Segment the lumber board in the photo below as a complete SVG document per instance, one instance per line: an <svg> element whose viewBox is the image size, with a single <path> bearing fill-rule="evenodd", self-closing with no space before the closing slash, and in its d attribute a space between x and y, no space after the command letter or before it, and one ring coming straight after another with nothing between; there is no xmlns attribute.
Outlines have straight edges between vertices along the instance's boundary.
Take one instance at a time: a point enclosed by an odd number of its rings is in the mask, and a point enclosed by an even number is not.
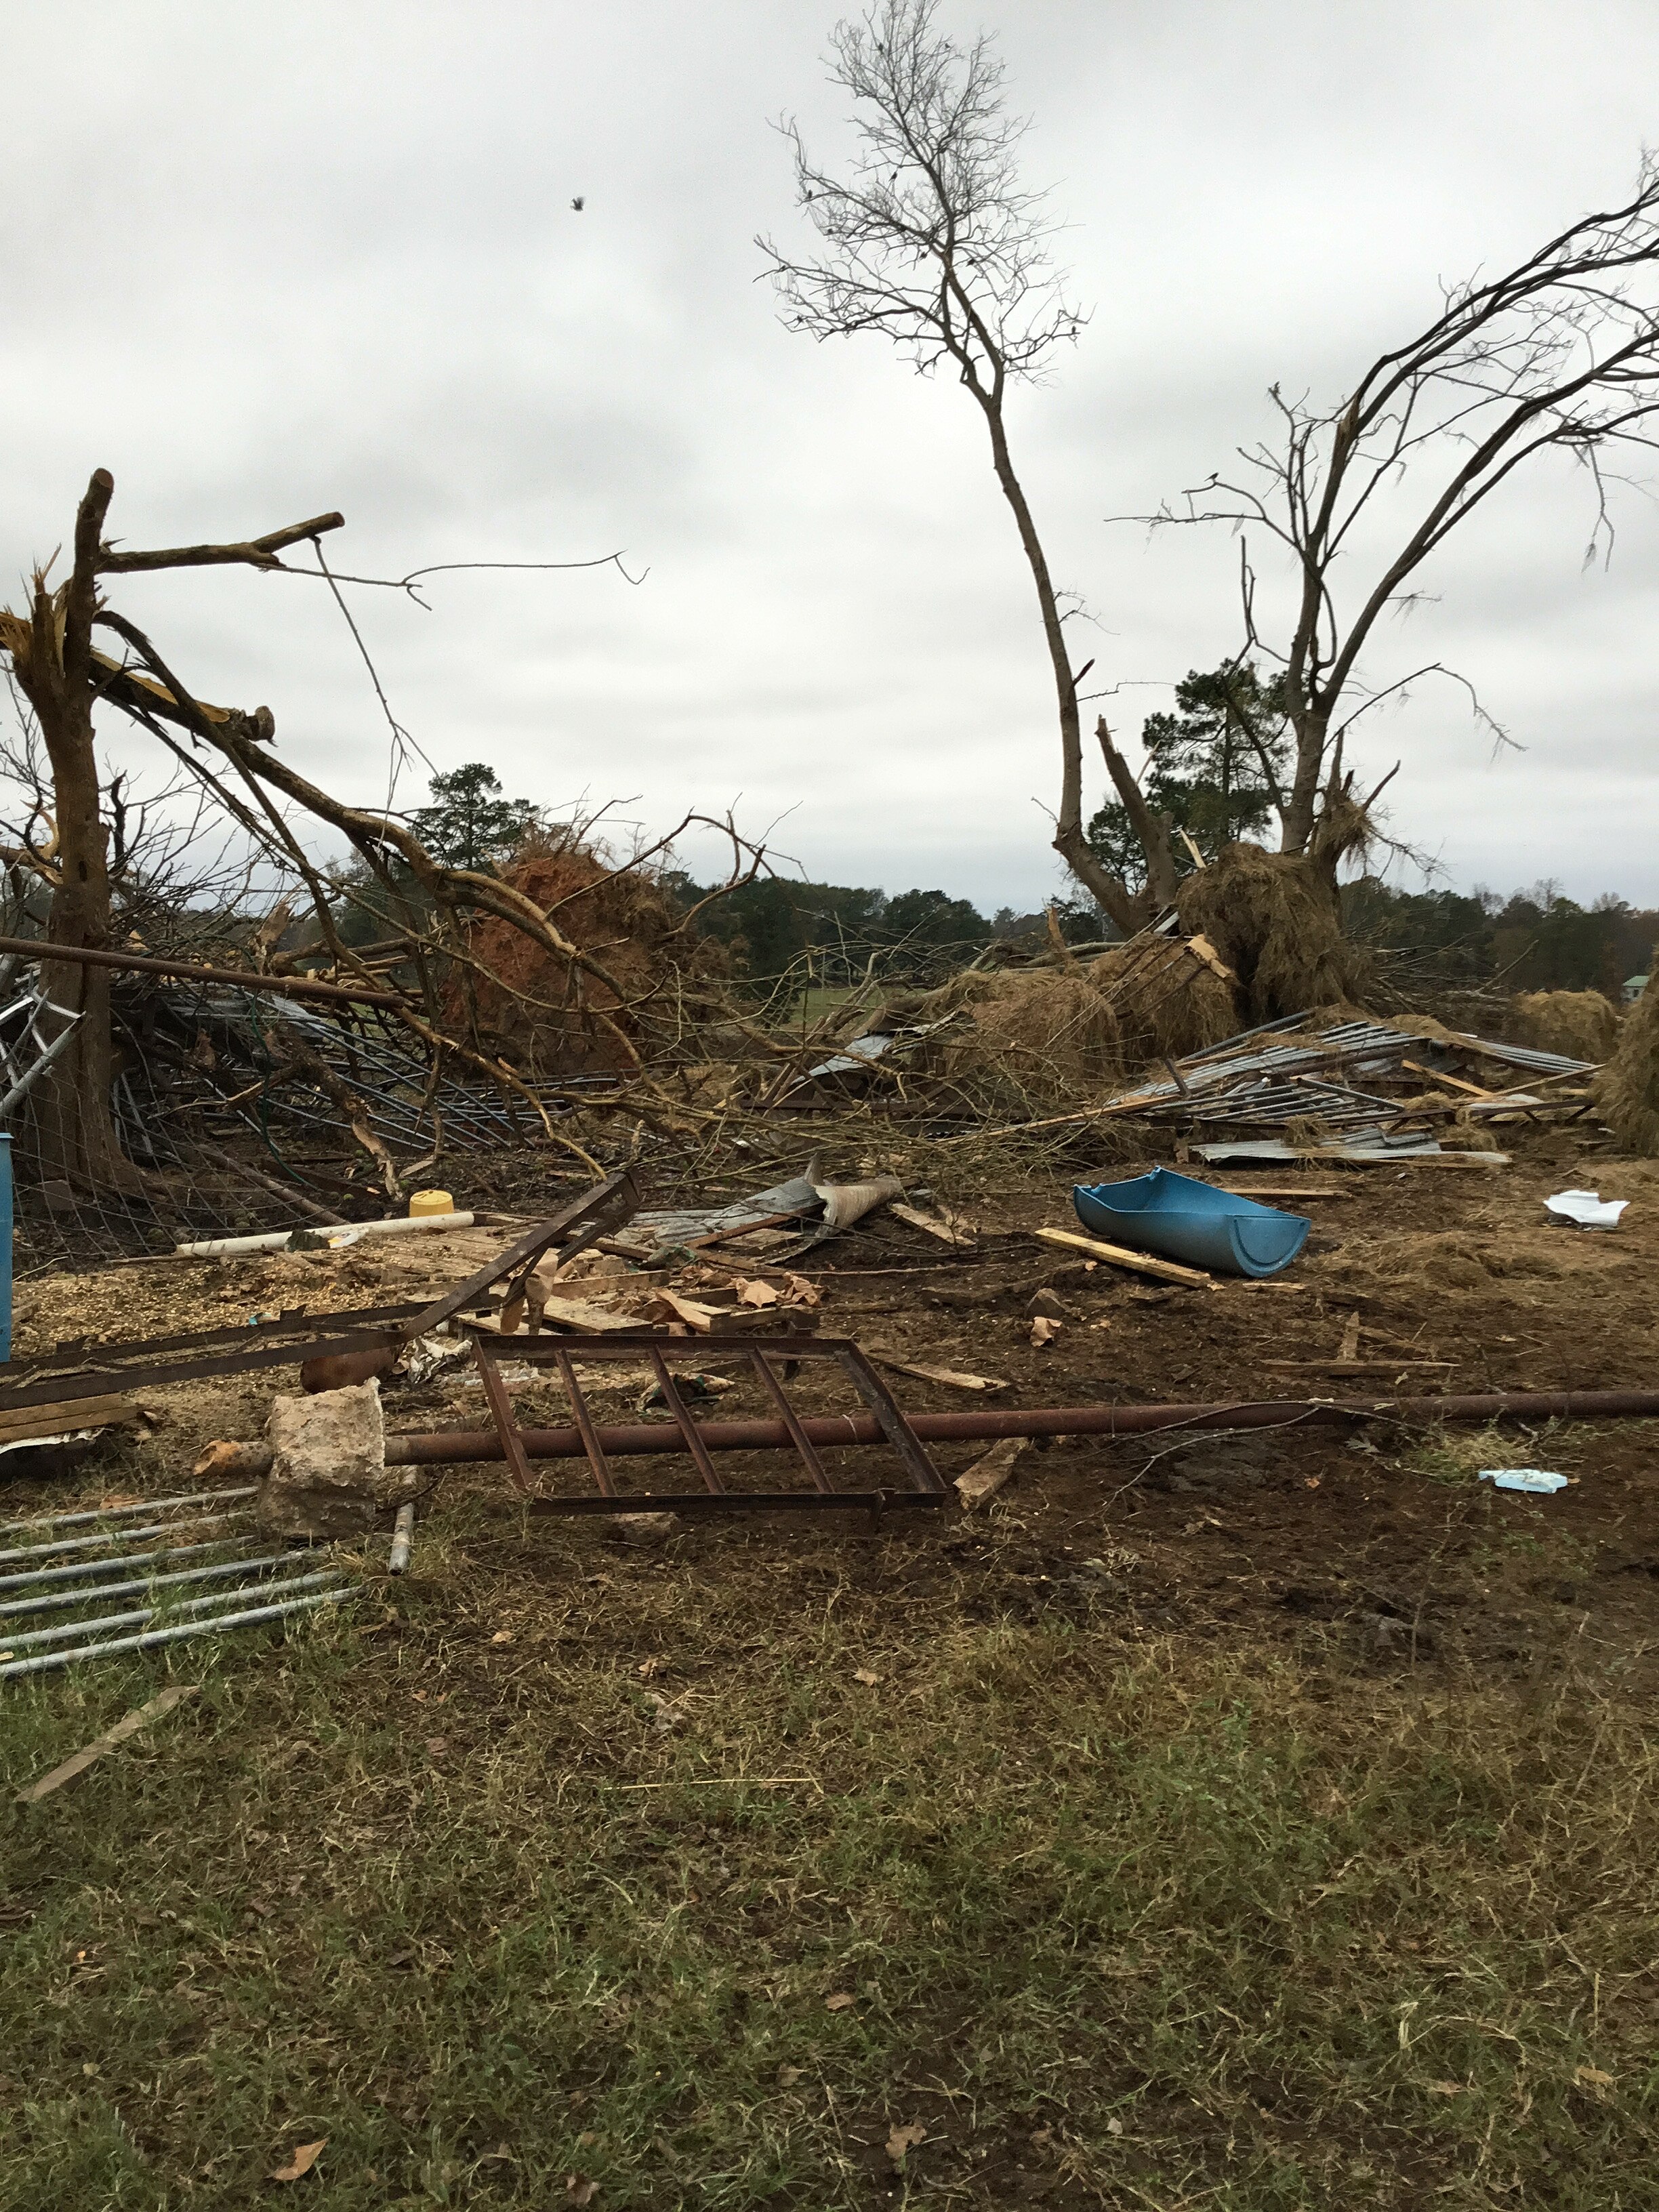
<svg viewBox="0 0 1659 2212"><path fill-rule="evenodd" d="M1083 1251L1091 1256L1168 1281L1188 1286L1217 1288L1216 1279L1207 1273L1178 1265L1149 1254L1108 1243L1079 1233L1045 1227L1033 1232L1040 1240Z"/></svg>

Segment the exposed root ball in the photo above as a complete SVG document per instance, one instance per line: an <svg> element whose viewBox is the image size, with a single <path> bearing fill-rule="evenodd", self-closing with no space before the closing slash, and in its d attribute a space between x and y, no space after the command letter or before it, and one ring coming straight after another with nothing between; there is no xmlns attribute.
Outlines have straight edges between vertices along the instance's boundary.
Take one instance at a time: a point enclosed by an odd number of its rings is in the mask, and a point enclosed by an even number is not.
<svg viewBox="0 0 1659 2212"><path fill-rule="evenodd" d="M930 1021L965 1008L972 1024L946 1033L942 1052L945 1073L971 1085L983 1079L1019 1097L1043 1103L1085 1096L1118 1079L1122 1068L1118 1019L1109 997L1092 984L1086 969L1080 968L963 975L926 998L920 1018Z"/></svg>
<svg viewBox="0 0 1659 2212"><path fill-rule="evenodd" d="M469 984L452 985L452 1019L465 1021L469 993L482 1037L532 1050L535 1064L544 1072L623 1068L628 1054L605 1016L646 1056L665 1042L680 1010L678 986L700 984L725 967L723 950L707 939L689 945L675 933L677 914L659 884L645 871L612 872L593 851L552 838L544 845L527 847L503 872L507 882L534 902L569 942L597 958L617 986L615 990L553 951L544 951L508 923L490 917L474 924L470 947L478 967Z"/></svg>
<svg viewBox="0 0 1659 2212"><path fill-rule="evenodd" d="M1133 951L1108 951L1091 963L1088 972L1093 986L1111 994L1119 1025L1124 1063L1129 1069L1164 1055L1176 1059L1233 1035L1238 1025L1233 991L1201 959L1178 943L1155 939L1151 948L1138 945Z"/></svg>
<svg viewBox="0 0 1659 2212"><path fill-rule="evenodd" d="M945 1033L939 1054L943 1072L970 1089L992 1088L1030 1102L1061 1102L1094 1096L1164 1055L1177 1056L1226 1036L1237 1025L1232 992L1203 962L1175 941L1157 941L1103 954L1091 963L988 974L966 973L907 1008L906 1019L927 1023L966 1010L971 1021Z"/></svg>
<svg viewBox="0 0 1659 2212"><path fill-rule="evenodd" d="M1620 1020L1609 1000L1599 992L1557 990L1518 994L1513 1002L1507 1030L1512 1042L1539 1050L1601 1063L1611 1058L1617 1046Z"/></svg>
<svg viewBox="0 0 1659 2212"><path fill-rule="evenodd" d="M1331 1002L1362 1000L1365 978L1364 957L1344 939L1334 883L1322 866L1304 856L1270 854L1256 844L1240 842L1224 847L1211 865L1184 878L1177 895L1181 926L1185 933L1202 933L1239 978L1242 1017L1249 1024L1272 1020Z"/></svg>
<svg viewBox="0 0 1659 2212"><path fill-rule="evenodd" d="M1616 1051L1596 1079L1595 1100L1604 1120L1627 1152L1646 1157L1659 1157L1659 974L1656 974L1623 1020Z"/></svg>

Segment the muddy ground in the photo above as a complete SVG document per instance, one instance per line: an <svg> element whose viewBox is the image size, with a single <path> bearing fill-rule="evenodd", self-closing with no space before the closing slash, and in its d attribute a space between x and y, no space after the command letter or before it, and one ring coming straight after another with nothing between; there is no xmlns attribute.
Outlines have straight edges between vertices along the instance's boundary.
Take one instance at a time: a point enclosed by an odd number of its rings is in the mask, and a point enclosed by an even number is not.
<svg viewBox="0 0 1659 2212"><path fill-rule="evenodd" d="M1659 1164L1613 1158L1592 1137L1548 1128L1508 1132L1511 1165L1273 1171L1271 1181L1338 1193L1304 1201L1315 1227L1301 1259L1272 1283L1165 1288L1036 1243L1037 1225L1071 1226L1067 1178L1018 1176L974 1195L977 1246L960 1255L881 1214L788 1267L817 1286L821 1330L853 1336L879 1358L963 1370L1004 1385L978 1395L888 1370L894 1394L908 1410L1647 1386L1659 1368L1654 1287L1659 1247ZM1564 1633L1643 1654L1659 1626L1658 1474L1649 1424L1574 1425L1443 1447L1431 1431L1378 1420L1358 1431L1297 1425L1255 1433L1071 1440L1029 1448L994 1508L998 1542L953 1510L888 1521L911 1579L942 1577L969 1613L1118 1613L1147 1630L1212 1635L1231 1626L1293 1640L1326 1623L1382 1663L1431 1664L1437 1655L1518 1668ZM486 1228L362 1245L349 1254L148 1262L39 1279L19 1288L17 1358L73 1335L144 1336L229 1324L293 1306L338 1310L415 1298L461 1278L517 1231L504 1215ZM271 1371L139 1394L154 1422L147 1442L115 1438L67 1485L7 1485L6 1504L174 1490L210 1438L259 1435L272 1389L295 1388L291 1372ZM387 1387L392 1430L487 1425L477 1381L461 1367L418 1387ZM867 1534L862 1517L771 1521L777 1555L811 1570ZM1541 1200L1567 1185L1632 1201L1614 1233L1554 1224ZM762 1275L787 1283L777 1237L672 1278L688 1290ZM1492 1565L1493 1528L1571 1537L1573 1571ZM1494 1497L1476 1464L1546 1464L1573 1477L1574 1487L1553 1498ZM477 1499L517 1522L504 1469L474 1466L444 1476L437 1497ZM723 1419L769 1413L759 1384L710 1351L708 1371L736 1383L698 1407ZM735 1486L799 1486L799 1472L769 1453L725 1462ZM640 1375L613 1385L590 1366L596 1412L611 1421L640 1419ZM615 1545L614 1532L586 1521L560 1523L559 1551L574 1565ZM717 1574L729 1527L683 1523L674 1546ZM804 1410L848 1407L847 1391L806 1365L790 1388ZM526 1425L568 1418L558 1389L535 1382L514 1392ZM632 1461L623 1480L657 1491L696 1481L684 1461ZM1046 1346L1033 1346L1027 1307L1044 1289L1060 1298L1063 1326ZM896 1480L865 1452L830 1455L842 1483ZM632 1311L648 1286L615 1278L586 1288ZM963 1473L983 1447L936 1447L945 1475ZM584 1469L544 1468L547 1489L584 1490ZM1259 1170L1231 1177L1244 1188L1270 1181Z"/></svg>

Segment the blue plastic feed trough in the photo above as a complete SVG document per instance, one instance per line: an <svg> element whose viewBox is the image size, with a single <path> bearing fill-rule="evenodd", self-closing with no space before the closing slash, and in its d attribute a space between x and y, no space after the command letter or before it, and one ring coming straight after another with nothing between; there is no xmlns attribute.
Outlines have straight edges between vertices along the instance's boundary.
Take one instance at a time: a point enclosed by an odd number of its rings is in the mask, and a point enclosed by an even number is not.
<svg viewBox="0 0 1659 2212"><path fill-rule="evenodd" d="M1206 1271L1257 1278L1277 1274L1299 1254L1310 1231L1310 1221L1161 1168L1127 1181L1074 1188L1075 1212L1085 1227L1105 1240L1160 1255Z"/></svg>

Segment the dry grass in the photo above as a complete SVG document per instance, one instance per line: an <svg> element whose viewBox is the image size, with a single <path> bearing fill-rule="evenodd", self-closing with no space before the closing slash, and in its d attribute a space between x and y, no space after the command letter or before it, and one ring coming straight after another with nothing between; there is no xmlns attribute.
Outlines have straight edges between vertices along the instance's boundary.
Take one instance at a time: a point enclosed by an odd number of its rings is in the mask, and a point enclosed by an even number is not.
<svg viewBox="0 0 1659 2212"><path fill-rule="evenodd" d="M1609 1000L1600 992L1559 990L1518 994L1512 1001L1507 1032L1513 1041L1532 1048L1595 1062L1606 1061L1617 1048L1620 1018Z"/></svg>
<svg viewBox="0 0 1659 2212"><path fill-rule="evenodd" d="M56 1798L4 1813L9 1938L1 1992L8 2112L0 2197L11 2209L243 2207L297 2142L327 2136L309 2199L331 2209L463 2205L598 2207L860 2208L882 2203L1221 2206L1230 2212L1535 2203L1582 2212L1655 2202L1650 1964L1659 1882L1651 1719L1611 1665L1534 1682L1358 1668L1338 1650L1146 1638L1111 1592L1136 1570L1121 1552L1107 1577L1052 1556L1035 1615L984 1602L1018 1522L884 1540L730 1529L641 1554L586 1528L526 1530L459 1500L428 1526L410 1583L371 1583L355 1616L194 1664L203 1698ZM13 1789L155 1688L160 1663L8 1692L3 1765ZM886 2146L898 2126L925 2129L899 2162Z"/></svg>

